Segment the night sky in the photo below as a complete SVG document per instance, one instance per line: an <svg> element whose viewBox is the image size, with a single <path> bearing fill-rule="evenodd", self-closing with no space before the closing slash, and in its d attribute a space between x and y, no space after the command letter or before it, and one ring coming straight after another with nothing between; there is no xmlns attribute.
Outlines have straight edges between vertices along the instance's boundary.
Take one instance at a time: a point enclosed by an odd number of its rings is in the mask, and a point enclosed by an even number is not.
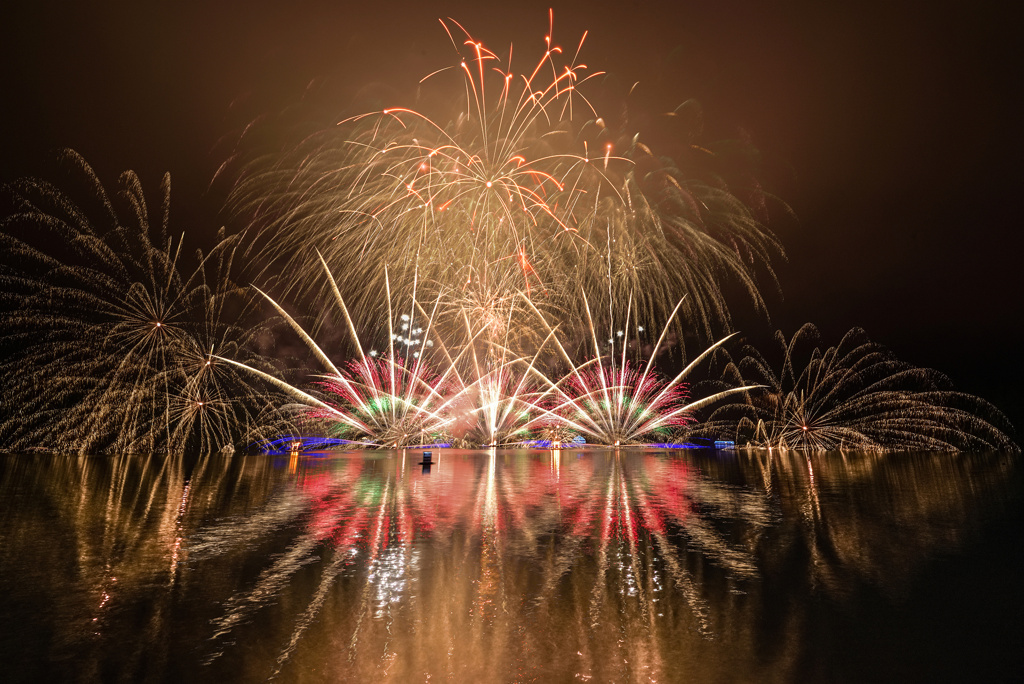
<svg viewBox="0 0 1024 684"><path fill-rule="evenodd" d="M783 297L767 296L773 325L790 333L808 319L819 325L831 345L851 326L860 326L904 360L946 372L959 388L999 404L1019 429L1024 423L1020 342L1024 337L1020 257L1024 61L1017 17L996 7L1013 3L788 2L680 2L555 3L555 41L568 49L589 29L582 61L675 101L698 98L717 137L747 135L766 158L764 184L794 208L796 221L780 214L770 225L785 245L789 260L776 264ZM320 2L78 3L6 3L0 13L0 124L0 176L6 180L37 171L62 146L79 150L111 188L121 170L135 169L152 197L164 170L172 175L172 223L175 230L211 235L220 224L216 197L205 190L245 123L303 100L338 109L340 119L362 88L378 83L409 93L422 76L451 62L453 52L437 18L451 16L499 54L513 41L518 54L538 54L547 28L549 3L468 3Z"/></svg>

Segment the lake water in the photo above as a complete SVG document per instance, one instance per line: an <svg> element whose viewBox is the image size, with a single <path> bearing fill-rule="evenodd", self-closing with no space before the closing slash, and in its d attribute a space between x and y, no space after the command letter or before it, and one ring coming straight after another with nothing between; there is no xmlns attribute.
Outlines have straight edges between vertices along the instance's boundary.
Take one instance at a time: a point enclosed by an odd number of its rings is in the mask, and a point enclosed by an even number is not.
<svg viewBox="0 0 1024 684"><path fill-rule="evenodd" d="M68 681L529 682L713 682L1014 681L1024 672L1020 620L1024 602L1022 474L1018 457L1001 454L824 454L573 450L553 451L436 451L428 473L420 451L218 457L0 455L0 679L7 681Z"/></svg>

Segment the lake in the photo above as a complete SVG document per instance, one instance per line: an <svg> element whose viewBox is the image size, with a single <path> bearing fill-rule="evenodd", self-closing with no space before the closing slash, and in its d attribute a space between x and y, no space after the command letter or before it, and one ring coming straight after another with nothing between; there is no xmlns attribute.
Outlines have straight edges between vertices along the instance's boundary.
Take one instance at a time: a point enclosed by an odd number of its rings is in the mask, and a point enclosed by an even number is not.
<svg viewBox="0 0 1024 684"><path fill-rule="evenodd" d="M0 454L0 650L4 681L565 682L716 682L1015 681L1024 671L1022 652L1024 488L1019 456L1002 454L740 452L590 449L466 451L432 449L433 465L423 466L423 451L172 457Z"/></svg>

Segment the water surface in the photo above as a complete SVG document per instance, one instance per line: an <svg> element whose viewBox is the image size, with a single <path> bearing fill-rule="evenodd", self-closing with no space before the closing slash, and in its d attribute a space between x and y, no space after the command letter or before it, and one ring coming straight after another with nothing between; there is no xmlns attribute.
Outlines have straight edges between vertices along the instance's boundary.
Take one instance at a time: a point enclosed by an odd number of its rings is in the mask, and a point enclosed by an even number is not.
<svg viewBox="0 0 1024 684"><path fill-rule="evenodd" d="M0 458L0 647L6 681L377 681L710 682L1011 681L1023 670L1020 652L1022 477L1017 457L998 454L756 454L696 451L443 451L428 470L419 451L223 457L5 455Z"/></svg>

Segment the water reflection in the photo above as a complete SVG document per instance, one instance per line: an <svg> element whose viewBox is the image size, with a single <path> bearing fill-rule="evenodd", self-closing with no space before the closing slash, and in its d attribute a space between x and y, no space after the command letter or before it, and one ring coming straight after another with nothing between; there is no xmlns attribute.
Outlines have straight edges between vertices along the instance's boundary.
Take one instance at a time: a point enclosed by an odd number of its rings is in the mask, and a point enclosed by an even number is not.
<svg viewBox="0 0 1024 684"><path fill-rule="evenodd" d="M7 456L0 463L0 609L18 618L3 627L3 658L27 680L73 672L82 679L262 679L354 681L443 679L455 681L842 680L827 658L850 647L831 626L869 592L897 609L924 568L976 540L987 523L1019 505L1018 465L1003 455L723 454L624 451L444 451L429 470L418 452L227 458Z"/></svg>

